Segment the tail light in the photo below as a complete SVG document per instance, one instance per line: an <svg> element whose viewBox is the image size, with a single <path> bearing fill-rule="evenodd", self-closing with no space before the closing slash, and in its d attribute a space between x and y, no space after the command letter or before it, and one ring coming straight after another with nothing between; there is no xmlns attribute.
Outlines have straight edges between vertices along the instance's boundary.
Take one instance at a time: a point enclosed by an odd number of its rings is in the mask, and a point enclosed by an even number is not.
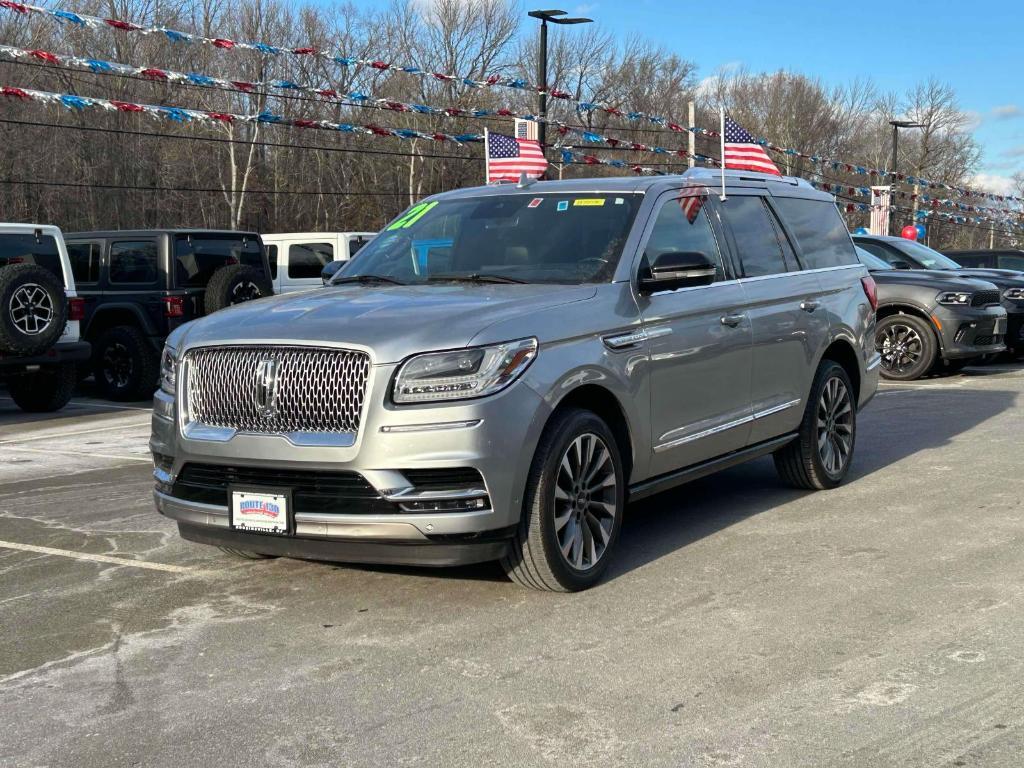
<svg viewBox="0 0 1024 768"><path fill-rule="evenodd" d="M877 285L871 276L861 277L861 281L864 292L873 310L877 310L878 303L877 292Z"/></svg>
<svg viewBox="0 0 1024 768"><path fill-rule="evenodd" d="M161 298L165 305L164 312L166 318L177 318L184 317L184 297L180 296L166 296Z"/></svg>
<svg viewBox="0 0 1024 768"><path fill-rule="evenodd" d="M71 321L80 321L84 319L85 309L85 300L80 297L69 298L68 305L68 319Z"/></svg>

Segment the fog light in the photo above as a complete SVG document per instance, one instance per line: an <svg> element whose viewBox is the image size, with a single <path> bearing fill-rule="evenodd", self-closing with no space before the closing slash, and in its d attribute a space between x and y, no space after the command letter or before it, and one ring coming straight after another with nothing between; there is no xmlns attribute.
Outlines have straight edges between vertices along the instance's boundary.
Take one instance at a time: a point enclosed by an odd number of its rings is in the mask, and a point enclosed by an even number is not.
<svg viewBox="0 0 1024 768"><path fill-rule="evenodd" d="M471 499L426 500L402 502L400 506L403 511L419 513L428 512L461 512L481 510L489 508L489 500L485 496Z"/></svg>

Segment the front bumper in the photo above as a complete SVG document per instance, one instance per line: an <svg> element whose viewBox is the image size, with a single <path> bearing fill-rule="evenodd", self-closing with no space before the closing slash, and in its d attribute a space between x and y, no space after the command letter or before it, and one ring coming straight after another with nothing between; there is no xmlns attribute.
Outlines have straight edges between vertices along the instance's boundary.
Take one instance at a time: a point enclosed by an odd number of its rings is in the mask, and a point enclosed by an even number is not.
<svg viewBox="0 0 1024 768"><path fill-rule="evenodd" d="M943 358L948 360L972 358L987 354L1002 352L1006 349L1007 332L998 332L1008 327L1006 310L999 306L981 308L961 307L952 307L940 305L933 311L933 321L938 321L935 325L941 336Z"/></svg>
<svg viewBox="0 0 1024 768"><path fill-rule="evenodd" d="M520 381L496 395L478 400L401 408L384 404L393 366L380 366L371 371L361 429L351 445L297 445L284 436L240 433L227 440L197 439L181 430L173 398L158 390L155 397L150 448L156 458L156 507L161 514L178 522L181 535L190 540L262 552L339 561L447 565L500 558L520 519L525 482L533 453L551 408L534 390ZM230 527L228 492L201 502L180 492L181 481L193 470L185 465L201 466L206 476L221 468L226 477L306 474L322 485L341 475L357 478L371 498L354 500L351 510L334 505L329 509L291 507L290 536L245 533ZM425 489L408 478L428 470L477 471L483 488L435 482ZM450 511L446 505L469 499L482 500L479 508Z"/></svg>

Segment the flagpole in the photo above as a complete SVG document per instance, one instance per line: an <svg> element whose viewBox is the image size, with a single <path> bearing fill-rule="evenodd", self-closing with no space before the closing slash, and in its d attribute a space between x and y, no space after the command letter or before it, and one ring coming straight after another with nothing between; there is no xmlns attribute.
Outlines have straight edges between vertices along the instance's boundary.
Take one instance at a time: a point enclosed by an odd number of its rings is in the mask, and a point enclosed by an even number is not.
<svg viewBox="0 0 1024 768"><path fill-rule="evenodd" d="M485 185L489 183L490 176L489 169L489 134L488 129L485 125L484 130L485 162Z"/></svg>
<svg viewBox="0 0 1024 768"><path fill-rule="evenodd" d="M725 119L724 106L720 106L720 121L721 171L721 189L720 200L724 201L727 199L726 192L726 176L725 172L726 168L725 153Z"/></svg>

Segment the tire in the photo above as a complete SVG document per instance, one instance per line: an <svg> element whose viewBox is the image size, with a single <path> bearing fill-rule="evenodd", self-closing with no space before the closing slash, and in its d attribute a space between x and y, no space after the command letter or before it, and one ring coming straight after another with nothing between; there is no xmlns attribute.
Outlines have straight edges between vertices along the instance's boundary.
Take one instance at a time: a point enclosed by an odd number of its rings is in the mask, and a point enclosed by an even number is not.
<svg viewBox="0 0 1024 768"><path fill-rule="evenodd" d="M882 358L880 374L884 378L897 381L911 381L919 378L931 370L938 358L938 343L934 332L926 321L914 315L900 313L886 317L878 322L876 327L875 346Z"/></svg>
<svg viewBox="0 0 1024 768"><path fill-rule="evenodd" d="M95 342L93 352L93 370L96 387L102 397L116 401L137 401L151 398L157 386L159 360L156 352L145 335L136 326L115 326L103 332Z"/></svg>
<svg viewBox="0 0 1024 768"><path fill-rule="evenodd" d="M275 555L264 554L251 551L243 550L227 547L220 546L219 549L226 554L243 559L250 560L276 559Z"/></svg>
<svg viewBox="0 0 1024 768"><path fill-rule="evenodd" d="M10 396L21 410L31 413L46 413L60 410L68 403L72 396L77 380L76 364L72 363L61 364L41 367L38 371L13 377L8 384Z"/></svg>
<svg viewBox="0 0 1024 768"><path fill-rule="evenodd" d="M823 490L836 487L843 481L852 462L856 439L856 406L853 386L847 373L838 363L825 359L816 372L796 439L776 451L773 456L777 471L785 482L797 488L809 490ZM826 444L821 446L822 429L826 432ZM837 460L833 465L827 449L831 450ZM828 403L835 403L834 409ZM818 422L823 418L824 424Z"/></svg>
<svg viewBox="0 0 1024 768"><path fill-rule="evenodd" d="M255 268L239 264L222 267L213 274L207 285L204 298L204 312L209 314L233 305L272 295L272 287L265 275Z"/></svg>
<svg viewBox="0 0 1024 768"><path fill-rule="evenodd" d="M48 270L33 264L15 264L0 268L0 353L27 356L42 354L52 347L60 337L67 321L67 301L63 285L55 275Z"/></svg>
<svg viewBox="0 0 1024 768"><path fill-rule="evenodd" d="M605 422L592 412L579 409L569 409L555 414L545 429L537 447L528 477L521 520L508 551L501 562L510 579L522 586L538 590L567 592L587 589L599 581L607 568L620 532L625 501L625 481L621 456L613 434ZM581 465L592 476L589 483L572 482ZM581 462L574 458L582 454L591 460Z"/></svg>

